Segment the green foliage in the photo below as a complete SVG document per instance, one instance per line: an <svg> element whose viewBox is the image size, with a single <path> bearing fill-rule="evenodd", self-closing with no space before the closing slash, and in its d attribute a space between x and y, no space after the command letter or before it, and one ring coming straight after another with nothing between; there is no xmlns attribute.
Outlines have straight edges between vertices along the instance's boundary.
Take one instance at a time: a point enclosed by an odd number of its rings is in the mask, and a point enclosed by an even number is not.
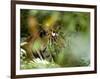
<svg viewBox="0 0 100 79"><path fill-rule="evenodd" d="M40 47L41 49L41 41L39 39L35 41L32 48L33 48L34 51L39 50Z"/></svg>
<svg viewBox="0 0 100 79"><path fill-rule="evenodd" d="M21 65L21 69L27 69L40 68L48 68L59 67L59 65L57 65L57 64L53 62L49 62L45 60L41 60L37 58L38 59L34 59L34 61L23 61L23 63Z"/></svg>
<svg viewBox="0 0 100 79"><path fill-rule="evenodd" d="M21 9L21 37L25 37L29 35L27 25L28 27L27 23L28 11L30 10L25 10Z"/></svg>

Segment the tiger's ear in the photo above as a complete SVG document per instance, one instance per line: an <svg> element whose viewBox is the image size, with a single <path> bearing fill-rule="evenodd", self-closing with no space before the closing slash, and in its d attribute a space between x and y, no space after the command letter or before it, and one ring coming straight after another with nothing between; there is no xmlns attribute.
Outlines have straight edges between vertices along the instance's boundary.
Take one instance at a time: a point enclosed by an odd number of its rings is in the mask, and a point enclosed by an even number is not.
<svg viewBox="0 0 100 79"><path fill-rule="evenodd" d="M46 19L43 21L43 27L45 31L53 30L55 24L59 19L60 14L61 13L55 12L50 15L52 16L50 16Z"/></svg>
<svg viewBox="0 0 100 79"><path fill-rule="evenodd" d="M30 33L32 33L37 32L38 28L36 27L38 27L38 23L37 18L33 16L29 16L27 19L28 25L28 29Z"/></svg>

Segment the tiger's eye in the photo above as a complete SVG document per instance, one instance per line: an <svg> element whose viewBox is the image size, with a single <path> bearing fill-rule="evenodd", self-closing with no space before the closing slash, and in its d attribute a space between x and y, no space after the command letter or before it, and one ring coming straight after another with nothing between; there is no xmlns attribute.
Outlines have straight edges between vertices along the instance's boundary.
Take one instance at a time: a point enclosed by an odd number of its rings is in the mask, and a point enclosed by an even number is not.
<svg viewBox="0 0 100 79"><path fill-rule="evenodd" d="M46 33L43 29L40 33L40 37L42 37L46 36Z"/></svg>

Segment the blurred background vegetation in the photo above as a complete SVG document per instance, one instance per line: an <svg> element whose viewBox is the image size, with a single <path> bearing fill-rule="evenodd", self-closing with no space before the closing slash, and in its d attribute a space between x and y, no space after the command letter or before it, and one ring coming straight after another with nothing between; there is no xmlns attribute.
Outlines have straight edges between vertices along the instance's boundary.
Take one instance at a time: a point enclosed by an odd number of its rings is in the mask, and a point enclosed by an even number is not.
<svg viewBox="0 0 100 79"><path fill-rule="evenodd" d="M23 42L25 38L26 38L30 35L28 30L27 17L31 15L31 16L35 16L38 20L39 23L43 29L52 28L54 29L55 33L58 35L56 39L56 41L51 43L51 47L49 47L50 44L47 45L46 52L52 52L52 54L56 54L54 56L54 61L52 62L49 61L44 59L44 60L37 59L35 60L36 62L31 61L23 60L24 56L21 57L21 69L25 69L40 68L44 68L61 67L76 67L85 66L89 66L90 62L90 13L86 12L79 12L61 11L37 10L21 9L21 42ZM50 24L50 27L47 27L47 24ZM54 24L56 25L53 27L52 26Z"/></svg>

